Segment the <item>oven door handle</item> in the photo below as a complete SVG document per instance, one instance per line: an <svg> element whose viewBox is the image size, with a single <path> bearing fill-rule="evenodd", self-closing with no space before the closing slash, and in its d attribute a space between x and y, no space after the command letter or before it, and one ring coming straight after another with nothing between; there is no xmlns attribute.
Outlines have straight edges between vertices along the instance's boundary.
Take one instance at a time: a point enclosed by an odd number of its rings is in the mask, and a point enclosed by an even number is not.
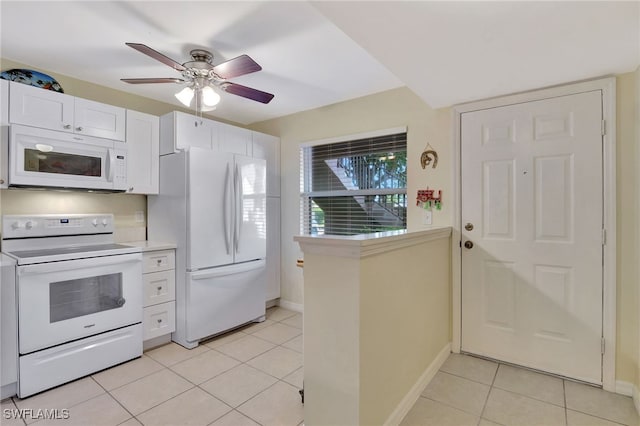
<svg viewBox="0 0 640 426"><path fill-rule="evenodd" d="M96 258L80 259L65 261L20 266L16 267L18 275L51 273L72 270L84 269L107 266L122 265L132 263L142 263L140 252L136 254L118 255Z"/></svg>

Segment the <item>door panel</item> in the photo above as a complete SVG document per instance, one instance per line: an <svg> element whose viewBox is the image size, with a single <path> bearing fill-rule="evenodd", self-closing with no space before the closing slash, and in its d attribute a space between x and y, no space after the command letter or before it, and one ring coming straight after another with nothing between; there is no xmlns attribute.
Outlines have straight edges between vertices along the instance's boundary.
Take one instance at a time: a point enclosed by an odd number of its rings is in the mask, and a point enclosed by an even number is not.
<svg viewBox="0 0 640 426"><path fill-rule="evenodd" d="M188 231L190 244L187 249L187 269L194 270L233 263L233 249L230 232L230 227L233 219L233 206L231 200L232 189L229 185L233 177L232 171L233 155L193 147L189 149L188 176Z"/></svg>
<svg viewBox="0 0 640 426"><path fill-rule="evenodd" d="M187 273L186 293L187 301L186 323L187 327L187 340L193 342L208 336L228 330L258 318L265 314L265 261L261 260L240 265L233 265L190 273Z"/></svg>
<svg viewBox="0 0 640 426"><path fill-rule="evenodd" d="M602 227L603 223L601 105L601 91L580 94L466 113L461 118L462 146L462 224L473 223L473 229L462 231L463 242L470 241L475 245L470 249L462 248L462 350L598 384L602 383L601 368L602 302Z"/></svg>
<svg viewBox="0 0 640 426"><path fill-rule="evenodd" d="M237 195L239 216L236 231L235 262L243 262L258 259L264 259L266 255L266 160L241 156L235 156L237 168L238 190Z"/></svg>

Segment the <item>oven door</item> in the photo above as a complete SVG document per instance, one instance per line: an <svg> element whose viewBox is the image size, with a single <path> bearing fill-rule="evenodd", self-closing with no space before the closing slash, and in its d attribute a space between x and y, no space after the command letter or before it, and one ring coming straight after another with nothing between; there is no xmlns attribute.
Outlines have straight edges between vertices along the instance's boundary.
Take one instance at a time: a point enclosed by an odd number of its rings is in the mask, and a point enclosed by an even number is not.
<svg viewBox="0 0 640 426"><path fill-rule="evenodd" d="M113 141L102 139L16 125L11 125L10 144L9 184L13 186L27 186L117 190L122 189L122 166L125 160L125 153L120 149L116 149Z"/></svg>
<svg viewBox="0 0 640 426"><path fill-rule="evenodd" d="M17 268L19 351L22 355L63 343L137 323L142 322L142 255L137 253L19 266Z"/></svg>

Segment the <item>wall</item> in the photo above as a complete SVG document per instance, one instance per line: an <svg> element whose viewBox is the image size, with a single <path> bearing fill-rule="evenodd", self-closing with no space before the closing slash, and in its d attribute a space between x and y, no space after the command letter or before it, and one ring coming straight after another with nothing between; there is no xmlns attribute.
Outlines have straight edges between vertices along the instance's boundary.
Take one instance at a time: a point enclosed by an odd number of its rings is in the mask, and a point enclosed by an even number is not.
<svg viewBox="0 0 640 426"><path fill-rule="evenodd" d="M408 228L413 231L423 228L423 212L412 203L418 189L429 187L443 190L443 209L433 213L433 225L451 225L450 203L446 199L451 196L451 163L450 152L451 114L450 109L433 110L406 88L400 88L337 104L251 125L254 130L280 136L281 140L282 260L281 298L289 302L303 304L303 287L302 272L294 266L296 259L302 257L298 245L293 242L293 236L300 234L299 175L299 143L403 126L408 128ZM428 142L439 154L438 168L423 170L420 165L420 156Z"/></svg>
<svg viewBox="0 0 640 426"><path fill-rule="evenodd" d="M639 278L638 265L639 252L637 242L638 225L640 213L638 209L638 189L636 184L638 168L636 162L636 141L635 136L637 115L635 111L636 79L635 72L618 75L616 80L617 90L616 97L617 129L617 256L617 339L616 380L630 384L636 382L638 363L639 306L638 301Z"/></svg>
<svg viewBox="0 0 640 426"><path fill-rule="evenodd" d="M450 237L394 251L363 258L361 262L360 282L362 287L360 305L360 385L361 393L360 424L365 425L381 424L391 416L416 383L436 361L439 354L450 341L450 327L448 323L451 315L450 290Z"/></svg>
<svg viewBox="0 0 640 426"><path fill-rule="evenodd" d="M410 201L418 189L428 185L432 188L443 189L444 211L434 213L434 225L451 225L452 221L447 198L451 193L451 125L449 109L432 110L406 88L400 88L350 101L255 124L253 129L281 137L282 231L282 299L302 305L302 273L295 265L295 260L301 256L298 246L292 242L293 236L299 234L299 143L404 125L408 126L408 192ZM617 75L617 304L617 337L616 380L628 383L640 383L639 361L640 329L640 272L638 268L640 253L640 192L640 172L640 159L636 160L635 135L638 116L635 110L637 72ZM418 157L428 142L441 154L438 169L421 170ZM422 229L422 213L417 207L410 207L408 214L408 227L412 230Z"/></svg>

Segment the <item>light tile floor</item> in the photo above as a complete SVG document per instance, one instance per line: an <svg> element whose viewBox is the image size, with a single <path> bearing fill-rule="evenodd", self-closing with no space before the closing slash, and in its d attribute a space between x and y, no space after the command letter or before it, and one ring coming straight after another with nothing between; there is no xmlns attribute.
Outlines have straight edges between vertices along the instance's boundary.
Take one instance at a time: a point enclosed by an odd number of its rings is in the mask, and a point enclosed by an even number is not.
<svg viewBox="0 0 640 426"><path fill-rule="evenodd" d="M440 370L436 374L402 422L403 426L415 425L424 426L470 425L474 426L509 425L552 426L562 425L575 426L611 426L618 425L639 426L640 422L631 398L607 392L600 389L528 370L465 355L451 354Z"/></svg>
<svg viewBox="0 0 640 426"><path fill-rule="evenodd" d="M92 426L187 425L237 426L300 425L303 421L303 408L298 391L302 386L302 315L280 308L267 310L267 321L253 324L208 341L191 351L172 343L147 352L140 358L22 400L15 398L2 401L1 426L32 424L38 426L53 424ZM510 366L464 355L452 354L424 391L403 421L402 425L439 426L456 425L489 426L493 425L570 426L616 425L639 426L640 422L630 398L606 392L592 387ZM5 418L4 409L30 410L47 409L69 409L69 418L57 420L20 420Z"/></svg>
<svg viewBox="0 0 640 426"><path fill-rule="evenodd" d="M267 319L205 342L190 351L172 342L147 352L140 358L24 399L13 398L2 401L0 420L2 426L33 424L39 426L54 424L87 426L184 425L210 425L214 426L237 425L300 425L303 420L303 406L298 392L302 387L302 314L276 307L267 310ZM68 410L68 419L49 420L37 419L39 409L59 410L58 417L64 417L63 410ZM32 410L22 412L31 414L36 418L16 419L6 418L6 411L11 409Z"/></svg>

